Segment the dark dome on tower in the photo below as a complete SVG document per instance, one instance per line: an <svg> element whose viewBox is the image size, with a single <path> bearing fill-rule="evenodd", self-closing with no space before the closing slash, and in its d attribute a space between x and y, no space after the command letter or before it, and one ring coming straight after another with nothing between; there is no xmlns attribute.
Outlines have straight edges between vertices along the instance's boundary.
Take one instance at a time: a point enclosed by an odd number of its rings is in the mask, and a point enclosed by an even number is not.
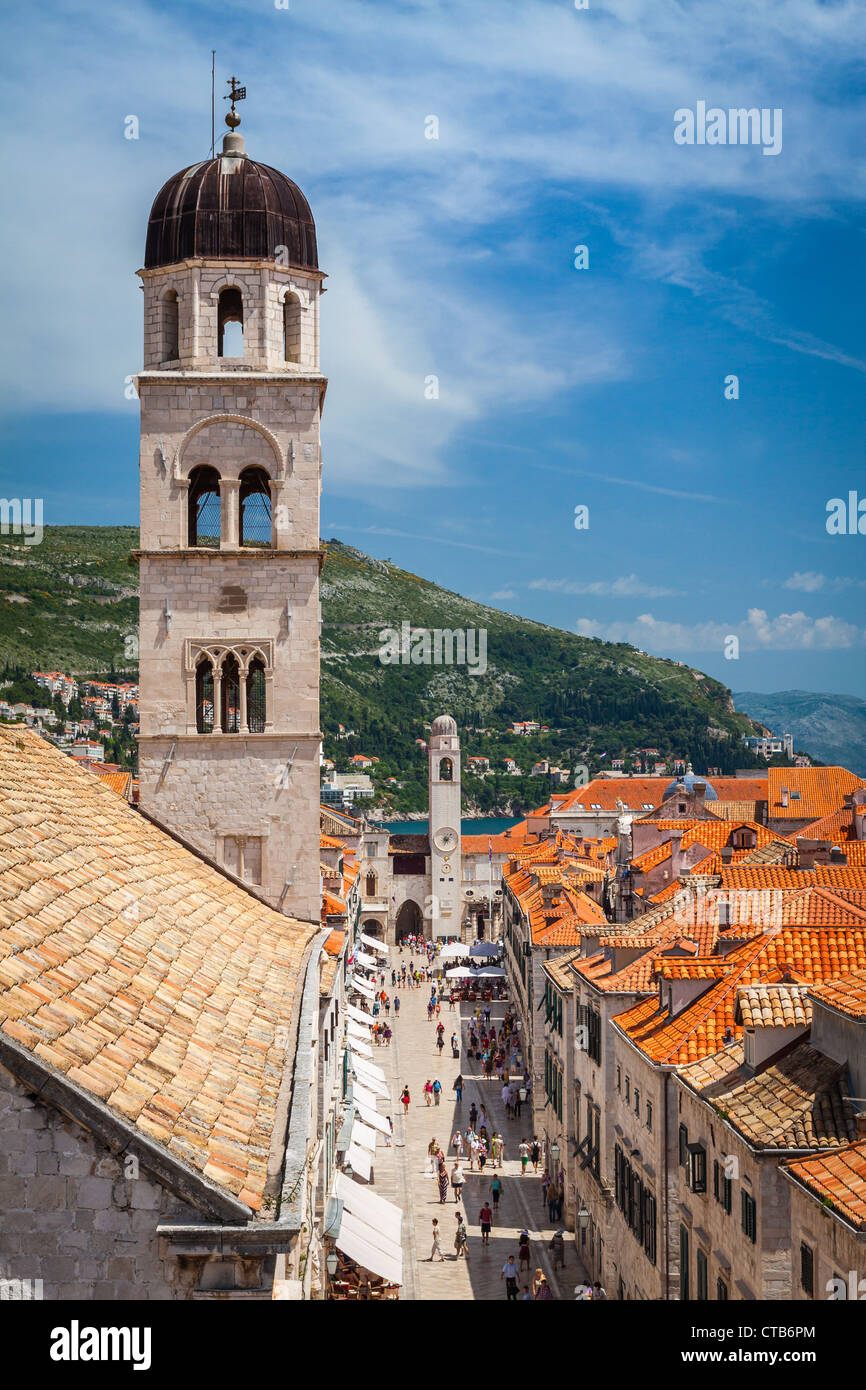
<svg viewBox="0 0 866 1390"><path fill-rule="evenodd" d="M150 269L197 257L212 259L275 259L276 247L287 247L289 266L307 269L318 269L315 227L310 208L301 190L284 174L245 155L240 135L227 135L222 154L178 172L162 187L152 206L148 226L144 268Z"/></svg>

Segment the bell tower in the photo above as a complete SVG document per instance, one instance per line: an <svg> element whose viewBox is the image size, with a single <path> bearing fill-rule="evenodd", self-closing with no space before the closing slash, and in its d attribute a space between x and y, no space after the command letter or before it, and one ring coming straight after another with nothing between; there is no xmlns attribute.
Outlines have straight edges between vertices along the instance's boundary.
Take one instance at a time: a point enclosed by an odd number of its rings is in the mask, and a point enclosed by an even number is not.
<svg viewBox="0 0 866 1390"><path fill-rule="evenodd" d="M460 745L456 721L444 714L432 722L428 753L429 815L428 826L431 860L431 892L439 910L432 918L432 937L461 936L462 892Z"/></svg>
<svg viewBox="0 0 866 1390"><path fill-rule="evenodd" d="M319 369L319 304L324 275L318 270L314 222L304 195L285 175L248 157L233 102L243 94L232 83L232 107L221 153L173 176L158 194L151 211L142 279L144 298L144 368L136 379L140 403L140 800L143 811L231 873L272 906L299 918L318 920L320 914L319 825L319 572L320 417L327 383Z"/></svg>

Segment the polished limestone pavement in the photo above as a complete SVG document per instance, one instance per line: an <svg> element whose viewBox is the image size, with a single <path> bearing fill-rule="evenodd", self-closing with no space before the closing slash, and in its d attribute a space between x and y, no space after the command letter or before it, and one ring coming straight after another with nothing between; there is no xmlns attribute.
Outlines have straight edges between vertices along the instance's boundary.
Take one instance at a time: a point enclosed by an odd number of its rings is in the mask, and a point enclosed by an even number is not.
<svg viewBox="0 0 866 1390"><path fill-rule="evenodd" d="M440 1059L436 1044L435 1022L428 1022L426 1008L431 986L427 983L417 990L394 990L387 984L390 994L399 993L401 1004L399 1020L390 1019L394 1037L390 1047L375 1047L373 1060L385 1070L393 1102L394 1142L388 1149L380 1138L373 1178L374 1189L403 1209L404 1300L505 1300L505 1285L499 1274L509 1254L518 1255L518 1233L525 1227L530 1234L531 1258L529 1271L521 1271L520 1294L537 1268L543 1269L556 1298L572 1299L574 1287L583 1276L571 1232L566 1232L565 1267L554 1271L549 1244L554 1231L542 1202L540 1173L521 1177L517 1149L523 1137L531 1137L529 1110L525 1107L521 1119L507 1120L499 1094L501 1085L483 1080L479 1063L466 1059L467 1024L475 1005L442 1005L440 1020L445 1026L445 1044L456 1029L461 1041L461 1060L453 1059L447 1044ZM441 1206L426 1151L433 1136L447 1152L449 1175L454 1155L450 1142L456 1127L466 1130L471 1102L487 1107L490 1134L497 1128L505 1138L505 1160L502 1168L503 1192L487 1248L482 1245L478 1216L494 1175L490 1162L482 1175L464 1165L466 1181L461 1205L456 1207L450 1187L447 1202ZM469 1259L456 1258L453 1244L457 1210L463 1210L469 1234ZM445 1262L430 1262L433 1217L439 1218ZM438 1078L442 1085L440 1106L424 1104L424 1082ZM456 1105L452 1082L461 1070L465 1081L461 1106ZM404 1085L408 1085L413 1102L405 1120L399 1100ZM491 1017L499 1025L507 1006L494 1003ZM393 947L390 959L395 965L410 962Z"/></svg>

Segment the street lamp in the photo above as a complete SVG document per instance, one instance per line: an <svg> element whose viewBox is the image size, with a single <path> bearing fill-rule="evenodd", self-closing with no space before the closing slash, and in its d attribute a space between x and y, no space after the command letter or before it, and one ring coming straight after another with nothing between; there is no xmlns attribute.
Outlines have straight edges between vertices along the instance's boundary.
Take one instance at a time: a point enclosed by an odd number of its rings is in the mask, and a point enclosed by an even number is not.
<svg viewBox="0 0 866 1390"><path fill-rule="evenodd" d="M528 1093L527 1089L525 1085L521 1085L519 1088L518 1093L521 1104L525 1103Z"/></svg>
<svg viewBox="0 0 866 1390"><path fill-rule="evenodd" d="M338 1258L335 1251L331 1251L326 1257L326 1267L329 1279L333 1280L338 1268Z"/></svg>
<svg viewBox="0 0 866 1390"><path fill-rule="evenodd" d="M558 1168L560 1153L560 1145L554 1140L550 1145L549 1151L551 1160L554 1170Z"/></svg>
<svg viewBox="0 0 866 1390"><path fill-rule="evenodd" d="M591 1213L583 1206L576 1215L576 1222L580 1230L586 1230L590 1223L591 1219Z"/></svg>

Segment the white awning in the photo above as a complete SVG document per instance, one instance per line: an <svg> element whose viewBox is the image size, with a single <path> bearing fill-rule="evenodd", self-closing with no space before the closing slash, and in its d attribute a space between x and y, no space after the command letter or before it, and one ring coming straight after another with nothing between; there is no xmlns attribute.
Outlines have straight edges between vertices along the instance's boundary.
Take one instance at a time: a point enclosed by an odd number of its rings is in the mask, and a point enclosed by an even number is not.
<svg viewBox="0 0 866 1390"><path fill-rule="evenodd" d="M472 977L474 972L465 967L455 967L445 972L448 979L460 979Z"/></svg>
<svg viewBox="0 0 866 1390"><path fill-rule="evenodd" d="M367 997L374 999L376 995L376 990L365 980L355 975L351 980L347 982L347 987L350 991L355 990L359 991Z"/></svg>
<svg viewBox="0 0 866 1390"><path fill-rule="evenodd" d="M481 942L472 946L469 951L469 956L480 957L498 956L500 953L500 947L491 942Z"/></svg>
<svg viewBox="0 0 866 1390"><path fill-rule="evenodd" d="M358 1034L354 1033L350 1027L347 1042L353 1053L359 1053L366 1057L373 1055L373 1048L360 1036L360 1028Z"/></svg>
<svg viewBox="0 0 866 1390"><path fill-rule="evenodd" d="M388 1136L391 1136L392 1128L390 1122L376 1111L354 1099L353 1103L365 1126L369 1126Z"/></svg>
<svg viewBox="0 0 866 1390"><path fill-rule="evenodd" d="M351 1134L351 1143L375 1153L376 1143L376 1131L356 1118L353 1123Z"/></svg>
<svg viewBox="0 0 866 1390"><path fill-rule="evenodd" d="M362 1220L382 1231L385 1236L396 1244L400 1244L401 1238L403 1215L402 1210L373 1191L362 1187L344 1174L338 1172L335 1183L335 1195L344 1203L344 1208Z"/></svg>
<svg viewBox="0 0 866 1390"><path fill-rule="evenodd" d="M360 1079L355 1079L352 1092L353 1098L357 1103L366 1107L376 1113L378 1096L366 1087Z"/></svg>
<svg viewBox="0 0 866 1390"><path fill-rule="evenodd" d="M380 965L375 956L372 956L360 950L355 953L354 959L354 963L365 967L368 969L376 971L380 970Z"/></svg>
<svg viewBox="0 0 866 1390"><path fill-rule="evenodd" d="M466 946L458 942L452 942L439 947L439 955L444 958L461 958L468 954Z"/></svg>
<svg viewBox="0 0 866 1390"><path fill-rule="evenodd" d="M381 1067L368 1061L364 1058L353 1058L353 1064L358 1072L365 1075L369 1078L373 1078L381 1082L385 1082L385 1072ZM354 1045L354 1040L351 1044L353 1051L357 1050Z"/></svg>
<svg viewBox="0 0 866 1390"><path fill-rule="evenodd" d="M373 1018L368 1014L353 1005L347 1003L346 1008L347 1017L355 1021L368 1027L372 1027L374 1022Z"/></svg>
<svg viewBox="0 0 866 1390"><path fill-rule="evenodd" d="M380 954L387 956L389 953L389 947L382 942L361 932L360 940L363 944L373 949Z"/></svg>
<svg viewBox="0 0 866 1390"><path fill-rule="evenodd" d="M360 1070L356 1064L358 1059L353 1057L351 1061L356 1080L356 1089L358 1084L368 1089L375 1096L390 1101L390 1092L385 1082Z"/></svg>
<svg viewBox="0 0 866 1390"><path fill-rule="evenodd" d="M360 1175L366 1181L370 1180L372 1169L370 1154L364 1149L352 1142L346 1150L345 1159L351 1166L354 1172Z"/></svg>
<svg viewBox="0 0 866 1390"><path fill-rule="evenodd" d="M400 1247L392 1242L387 1242L387 1248L383 1248L384 1238L371 1226L344 1210L339 1233L335 1243L340 1250L361 1267L395 1284L402 1284L402 1252Z"/></svg>
<svg viewBox="0 0 866 1390"><path fill-rule="evenodd" d="M485 966L477 972L478 977L487 978L503 978L507 975L504 968L493 966Z"/></svg>

